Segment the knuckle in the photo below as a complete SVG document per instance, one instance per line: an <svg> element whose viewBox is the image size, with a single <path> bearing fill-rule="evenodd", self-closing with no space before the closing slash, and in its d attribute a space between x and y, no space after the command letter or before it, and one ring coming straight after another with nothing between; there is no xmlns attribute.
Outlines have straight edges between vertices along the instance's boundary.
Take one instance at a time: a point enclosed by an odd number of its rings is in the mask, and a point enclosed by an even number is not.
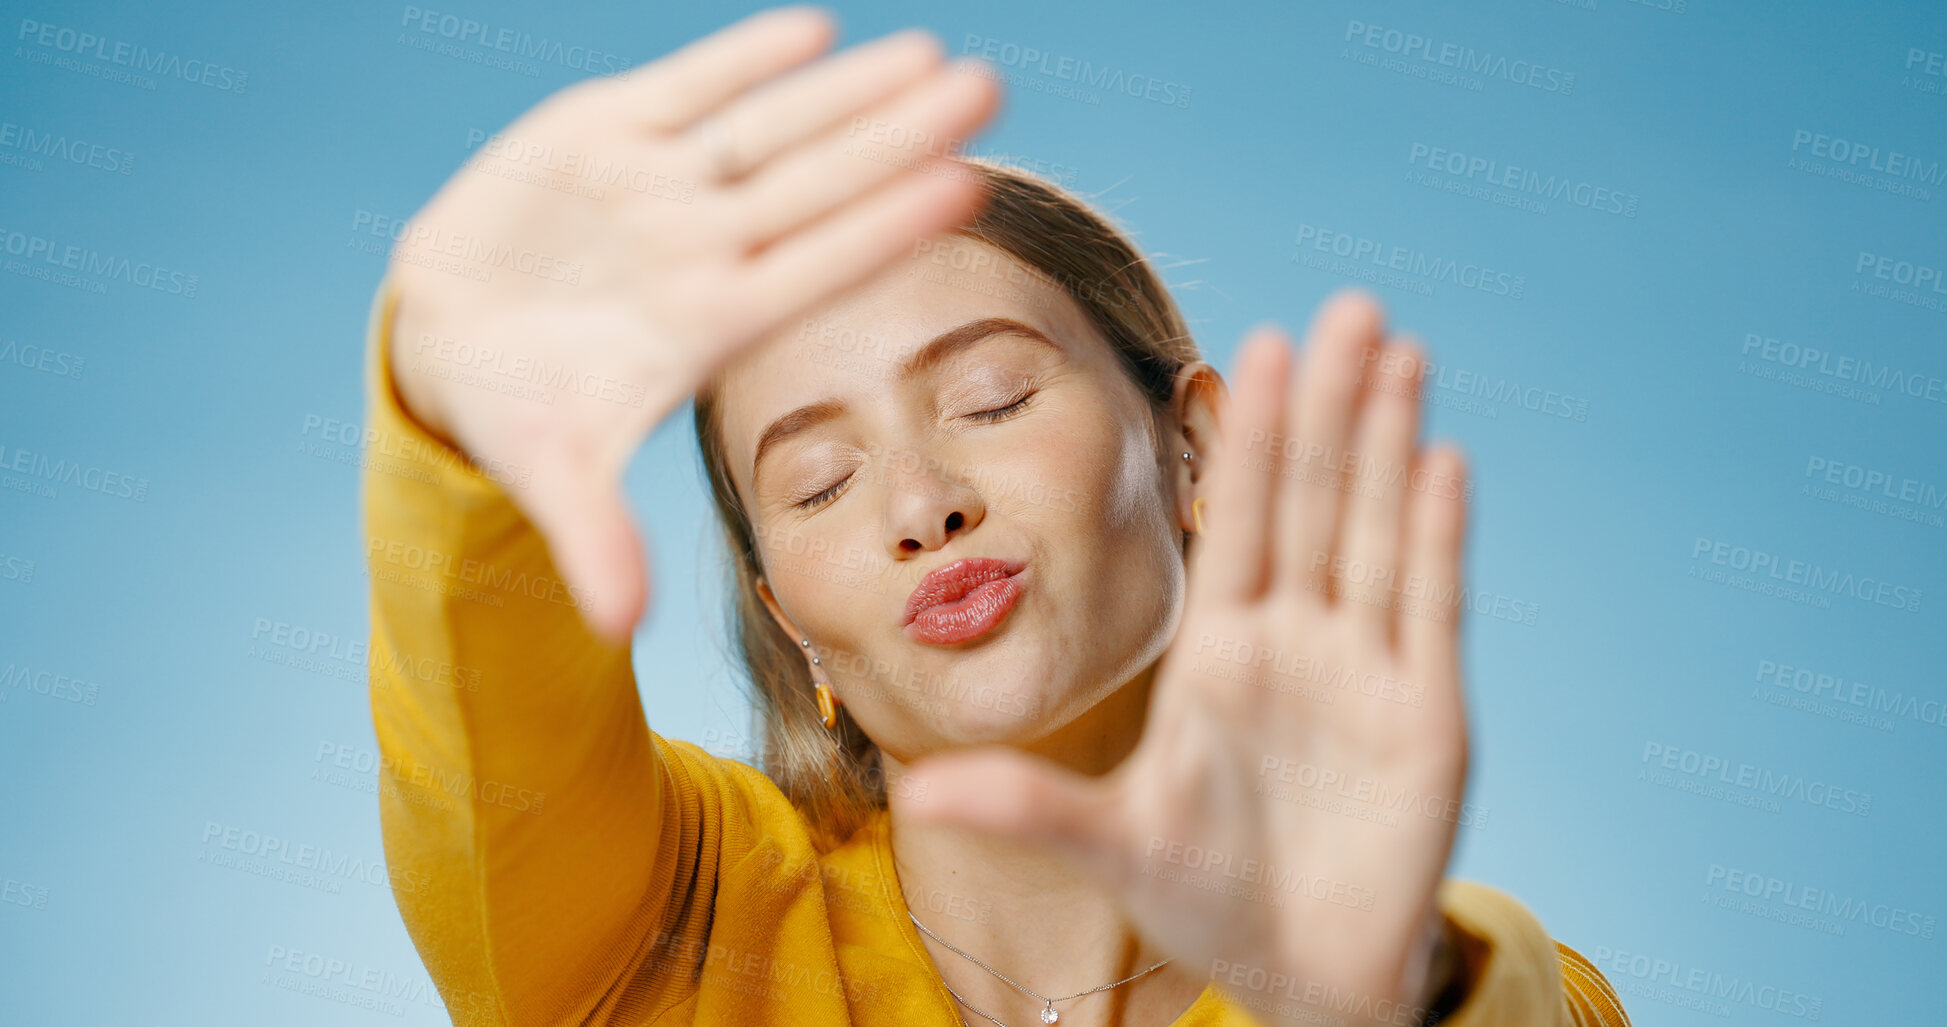
<svg viewBox="0 0 1947 1027"><path fill-rule="evenodd" d="M612 102L623 87L618 81L596 76L577 81L559 89L544 99L535 109L535 113L551 117L584 115Z"/></svg>
<svg viewBox="0 0 1947 1027"><path fill-rule="evenodd" d="M762 216L755 202L748 198L744 198L737 202L728 202L717 205L713 215L715 223L713 234L740 251L747 250L757 242L762 220Z"/></svg>

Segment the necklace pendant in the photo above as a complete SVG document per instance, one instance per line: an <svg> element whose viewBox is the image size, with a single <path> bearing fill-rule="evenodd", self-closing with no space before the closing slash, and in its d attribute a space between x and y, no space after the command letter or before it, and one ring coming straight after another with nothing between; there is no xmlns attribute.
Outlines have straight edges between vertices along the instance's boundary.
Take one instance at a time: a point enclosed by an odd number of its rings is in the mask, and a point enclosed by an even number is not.
<svg viewBox="0 0 1947 1027"><path fill-rule="evenodd" d="M1057 1023L1060 1017L1059 1012L1054 1009L1051 1003L1038 1013L1041 1020L1044 1024L1053 1024Z"/></svg>

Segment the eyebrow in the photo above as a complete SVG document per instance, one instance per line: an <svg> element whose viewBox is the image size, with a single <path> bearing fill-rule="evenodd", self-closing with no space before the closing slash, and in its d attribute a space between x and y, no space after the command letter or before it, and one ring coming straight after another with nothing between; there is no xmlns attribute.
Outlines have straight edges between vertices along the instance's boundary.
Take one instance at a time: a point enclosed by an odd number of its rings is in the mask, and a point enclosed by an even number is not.
<svg viewBox="0 0 1947 1027"><path fill-rule="evenodd" d="M1029 339L1059 350L1058 346L1041 331L1027 324L1008 318L982 318L958 325L932 338L899 365L894 376L896 381L904 382L933 370L959 352L997 335L1013 335ZM840 416L846 409L841 400L827 399L797 408L771 422L759 436L752 464L752 479L766 451L790 437Z"/></svg>

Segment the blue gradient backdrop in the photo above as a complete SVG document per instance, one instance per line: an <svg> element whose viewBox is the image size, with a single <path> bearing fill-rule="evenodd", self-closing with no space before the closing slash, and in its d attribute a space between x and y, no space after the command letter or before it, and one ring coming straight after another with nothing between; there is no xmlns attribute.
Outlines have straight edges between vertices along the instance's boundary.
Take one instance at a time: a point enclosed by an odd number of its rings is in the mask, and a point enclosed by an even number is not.
<svg viewBox="0 0 1947 1027"><path fill-rule="evenodd" d="M1005 112L977 150L1013 154L1111 209L1164 266L1207 350L1225 367L1241 331L1262 317L1300 326L1329 290L1363 280L1439 361L1431 430L1466 444L1479 477L1470 562L1480 610L1467 630L1479 826L1462 828L1453 872L1508 888L1612 977L1640 1024L1939 1023L1942 818L1947 384L1947 6L1598 0L1210 5L999 1L977 5L843 4L846 42L919 22L958 52L985 52L1010 79ZM332 754L375 749L360 664L330 654L301 665L274 625L361 642L367 632L355 447L333 441L330 422L360 422L362 330L384 258L360 216L409 217L486 133L582 73L556 62L507 71L407 24L407 4L18 4L0 3L0 549L0 1021L23 1024L425 1024L445 1022L386 888L372 775L336 770ZM652 725L729 754L746 749L746 707L722 637L717 560L686 415L657 433L629 470L629 490L653 543L656 604L636 654ZM644 61L732 20L743 8L431 2L424 7ZM305 883L222 865L245 831L328 852L337 871ZM311 994L319 979L282 968L293 951L379 974L383 987ZM205 62L130 82L117 43ZM1552 197L1508 186L1509 165L1570 184ZM71 245L92 253L77 272L48 263Z"/></svg>

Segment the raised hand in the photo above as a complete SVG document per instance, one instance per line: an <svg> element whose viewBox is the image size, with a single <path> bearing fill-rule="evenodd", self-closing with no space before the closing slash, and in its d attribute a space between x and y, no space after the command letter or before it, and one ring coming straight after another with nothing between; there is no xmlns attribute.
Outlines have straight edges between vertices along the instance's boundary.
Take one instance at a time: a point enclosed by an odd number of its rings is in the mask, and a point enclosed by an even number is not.
<svg viewBox="0 0 1947 1027"><path fill-rule="evenodd" d="M592 597L588 620L604 636L626 637L646 605L645 555L620 491L621 472L644 438L718 367L802 310L865 278L922 238L967 219L981 200L972 176L937 156L943 141L965 138L993 115L999 92L991 79L946 65L938 41L917 30L897 33L815 62L835 33L829 17L815 8L780 8L753 16L617 79L592 79L552 95L489 142L410 222L394 251L390 273L399 293L391 362L402 396L415 416L480 463L532 469L526 486L509 493L542 533L565 579Z"/></svg>
<svg viewBox="0 0 1947 1027"><path fill-rule="evenodd" d="M1346 294L1328 302L1313 323L1301 373L1293 376L1291 348L1276 329L1257 330L1242 347L1209 486L1204 535L1194 543L1186 616L1158 672L1148 723L1136 751L1110 775L1092 781L1014 752L954 753L915 765L930 789L914 816L1058 846L1112 883L1149 941L1199 972L1204 968L1259 1012L1317 1018L1302 1006L1309 997L1384 1023L1428 1000L1426 981L1441 922L1436 899L1461 809L1467 752L1457 643L1465 490L1460 454L1450 447L1418 449L1421 353L1411 342L1384 340L1380 309L1361 294Z"/></svg>

